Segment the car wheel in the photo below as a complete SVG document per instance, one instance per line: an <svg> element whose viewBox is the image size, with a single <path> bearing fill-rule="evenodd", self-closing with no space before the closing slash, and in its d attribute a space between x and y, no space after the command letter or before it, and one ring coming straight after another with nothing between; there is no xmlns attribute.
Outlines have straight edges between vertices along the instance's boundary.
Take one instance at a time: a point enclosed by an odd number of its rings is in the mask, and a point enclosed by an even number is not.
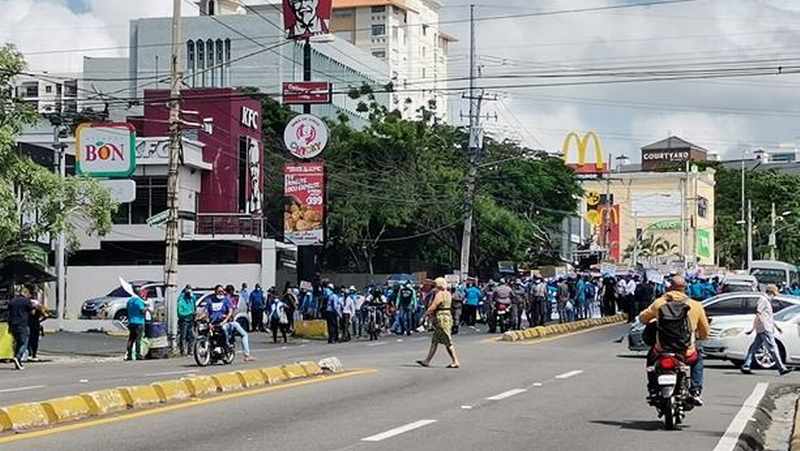
<svg viewBox="0 0 800 451"><path fill-rule="evenodd" d="M128 325L128 320L127 311L125 310L121 310L117 312L116 312L114 316L114 320L119 322L126 326Z"/></svg>
<svg viewBox="0 0 800 451"><path fill-rule="evenodd" d="M777 364L765 346L763 346L755 352L754 357L754 367L764 369L770 369L774 368ZM785 362L785 351L783 345L779 342L776 341L778 348L779 353L781 360Z"/></svg>

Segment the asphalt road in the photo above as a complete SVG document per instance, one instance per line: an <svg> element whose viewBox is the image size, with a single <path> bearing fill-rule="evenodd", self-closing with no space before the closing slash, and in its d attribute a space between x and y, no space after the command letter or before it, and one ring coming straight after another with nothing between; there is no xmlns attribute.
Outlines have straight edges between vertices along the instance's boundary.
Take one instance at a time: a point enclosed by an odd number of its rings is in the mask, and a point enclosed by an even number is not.
<svg viewBox="0 0 800 451"><path fill-rule="evenodd" d="M257 351L258 365L333 355L339 356L348 368L375 368L377 372L253 395L33 438L5 445L14 450L72 449L113 451L150 449L233 450L277 449L282 450L433 450L452 449L479 450L583 449L602 450L713 450L758 382L800 382L796 374L780 379L772 372L746 377L725 363L706 362L706 406L690 412L684 431L664 432L652 409L644 401L645 386L642 357L628 354L623 344L612 342L625 331L622 325L532 344L488 343L483 334L457 337L457 346L464 366L459 370L444 369L447 359L442 349L434 369L415 368L413 361L424 356L428 337L412 337L401 342L385 338L381 345L354 343L329 346L319 343L305 343ZM86 388L94 383L109 386L146 381L147 374L192 370L187 362L103 363L57 369L56 374L39 374L33 369L17 385L46 385L43 389L0 394L1 405L9 394L29 399L50 391L54 380L63 380L68 389ZM0 389L10 386L15 373L0 372ZM70 381L87 374L90 382L74 384Z"/></svg>

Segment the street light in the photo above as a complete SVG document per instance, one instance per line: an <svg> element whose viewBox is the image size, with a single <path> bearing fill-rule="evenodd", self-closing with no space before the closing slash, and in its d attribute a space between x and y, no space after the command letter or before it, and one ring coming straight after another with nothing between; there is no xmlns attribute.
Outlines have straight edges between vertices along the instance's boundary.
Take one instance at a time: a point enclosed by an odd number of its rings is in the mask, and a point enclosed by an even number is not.
<svg viewBox="0 0 800 451"><path fill-rule="evenodd" d="M776 215L776 207L774 201L771 205L771 231L769 237L770 260L775 261L776 259L776 252L777 248L776 235L777 234L776 225L777 221L784 221L786 216L792 215L792 211L784 211L780 216Z"/></svg>

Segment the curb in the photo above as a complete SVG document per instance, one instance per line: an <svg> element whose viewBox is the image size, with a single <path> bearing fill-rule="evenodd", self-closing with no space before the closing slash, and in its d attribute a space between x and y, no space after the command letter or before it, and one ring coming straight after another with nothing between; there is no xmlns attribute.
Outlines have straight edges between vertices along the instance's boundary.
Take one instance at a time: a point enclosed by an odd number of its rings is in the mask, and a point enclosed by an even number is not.
<svg viewBox="0 0 800 451"><path fill-rule="evenodd" d="M500 341L511 342L515 342L529 340L533 340L547 336L560 335L593 328L610 324L623 322L627 320L627 314L618 314L613 316L588 319L569 323L559 324L554 324L546 326L539 326L532 328L528 328L521 331L508 331L503 334ZM798 438L798 448L794 451L800 451L800 435Z"/></svg>
<svg viewBox="0 0 800 451"><path fill-rule="evenodd" d="M0 408L0 433L11 432L18 432L70 422L89 417L101 417L116 414L126 410L150 407L160 404L179 402L212 396L218 393L236 391L258 386L278 384L293 379L320 376L326 372L335 373L342 371L341 363L336 357L319 362L299 362L276 367L233 371L201 376L155 382L149 385L122 387L89 392L32 403L17 404Z"/></svg>
<svg viewBox="0 0 800 451"><path fill-rule="evenodd" d="M790 451L800 451L800 399L798 399L796 403L794 422L791 435L790 437L789 448Z"/></svg>

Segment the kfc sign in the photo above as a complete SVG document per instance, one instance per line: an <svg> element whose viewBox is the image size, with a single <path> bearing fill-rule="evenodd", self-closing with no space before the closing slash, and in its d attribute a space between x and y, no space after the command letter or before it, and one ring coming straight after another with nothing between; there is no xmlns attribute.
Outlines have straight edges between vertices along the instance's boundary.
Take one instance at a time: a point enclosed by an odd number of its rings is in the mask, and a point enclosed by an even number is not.
<svg viewBox="0 0 800 451"><path fill-rule="evenodd" d="M308 114L304 114L294 117L287 125L284 134L284 140L286 147L293 156L302 159L310 159L319 155L324 149L327 144L329 135L329 131L325 123L318 117Z"/></svg>
<svg viewBox="0 0 800 451"><path fill-rule="evenodd" d="M243 106L241 110L241 124L246 127L257 130L259 129L259 113L247 107Z"/></svg>
<svg viewBox="0 0 800 451"><path fill-rule="evenodd" d="M287 32L288 38L297 40L309 38L316 35L327 34L330 32L330 22L332 14L332 4L333 0L283 0L283 5L284 27Z"/></svg>

